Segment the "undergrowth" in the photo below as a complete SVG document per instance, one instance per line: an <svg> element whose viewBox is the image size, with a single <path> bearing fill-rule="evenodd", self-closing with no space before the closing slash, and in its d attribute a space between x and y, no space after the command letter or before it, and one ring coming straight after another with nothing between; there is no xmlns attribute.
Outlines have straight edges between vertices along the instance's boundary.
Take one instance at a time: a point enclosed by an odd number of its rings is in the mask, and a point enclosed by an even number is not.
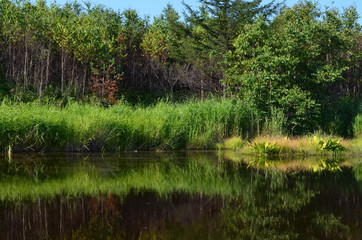
<svg viewBox="0 0 362 240"><path fill-rule="evenodd" d="M231 136L239 136L248 137L256 135L255 117L253 109L239 100L209 99L202 102L190 101L183 103L171 103L163 101L151 106L133 106L122 103L106 108L89 104L71 103L63 107L52 104L2 102L0 106L0 146L2 152L10 148L14 151L104 151L174 149L213 149L218 142Z"/></svg>

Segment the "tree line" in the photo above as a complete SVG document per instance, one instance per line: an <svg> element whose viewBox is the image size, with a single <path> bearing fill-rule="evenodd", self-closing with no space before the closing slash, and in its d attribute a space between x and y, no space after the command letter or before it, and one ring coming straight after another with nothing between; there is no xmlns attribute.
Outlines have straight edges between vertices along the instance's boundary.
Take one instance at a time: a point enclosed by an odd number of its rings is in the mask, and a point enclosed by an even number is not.
<svg viewBox="0 0 362 240"><path fill-rule="evenodd" d="M184 94L195 94L203 98L210 93L241 98L254 107L264 117L280 108L288 120L287 127L297 133L309 130L324 118L339 118L335 113L342 102L353 105L360 95L362 69L361 60L362 38L358 12L353 6L345 9L322 8L314 2L302 1L291 7L273 1L264 5L261 0L200 0L199 8L193 8L186 4L183 17L169 4L160 15L151 20L130 9L120 12L102 6L73 2L62 5L54 3L49 5L43 0L0 0L0 94L31 92L39 98L49 95L74 97L78 99L94 96L104 102L115 103L124 91L142 91Z"/></svg>

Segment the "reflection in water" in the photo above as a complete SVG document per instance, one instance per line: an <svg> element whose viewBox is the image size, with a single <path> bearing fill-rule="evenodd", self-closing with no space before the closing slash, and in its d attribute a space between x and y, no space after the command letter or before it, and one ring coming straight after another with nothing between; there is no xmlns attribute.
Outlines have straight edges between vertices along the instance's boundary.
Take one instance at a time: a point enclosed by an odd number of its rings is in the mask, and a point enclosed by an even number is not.
<svg viewBox="0 0 362 240"><path fill-rule="evenodd" d="M345 167L340 159L321 159L313 160L318 168L303 168L299 171L285 171L290 164L283 160L273 159L273 166L255 167L251 163L256 159L241 161L227 161L219 154L211 152L200 153L180 152L159 154L141 153L118 156L90 156L84 157L80 155L50 156L28 156L24 159L14 155L12 162L2 161L0 179L0 239L279 239L359 239L362 234L362 165L356 164L352 167ZM279 160L281 167L275 165ZM313 161L305 160L308 164Z"/></svg>
<svg viewBox="0 0 362 240"><path fill-rule="evenodd" d="M67 198L63 196L49 201L41 199L34 203L26 202L20 207L15 204L8 203L2 206L5 210L2 217L4 223L1 235L7 239L31 239L108 239L147 239L151 236L163 236L172 238L172 233L176 233L181 230L186 230L190 236L206 236L204 232L198 233L198 221L203 228L203 231L213 230L212 218L219 214L223 201L219 198L206 198L202 196L187 196L183 194L172 194L168 199L164 199L150 192L132 193L122 200L113 195L103 195L96 197L87 197Z"/></svg>

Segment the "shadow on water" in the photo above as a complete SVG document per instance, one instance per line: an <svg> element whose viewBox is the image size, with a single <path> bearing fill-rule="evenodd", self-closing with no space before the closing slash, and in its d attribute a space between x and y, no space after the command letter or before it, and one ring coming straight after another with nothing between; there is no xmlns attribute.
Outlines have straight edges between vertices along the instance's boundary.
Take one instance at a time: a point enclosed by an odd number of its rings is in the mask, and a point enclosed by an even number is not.
<svg viewBox="0 0 362 240"><path fill-rule="evenodd" d="M362 234L362 165L359 160L337 158L292 160L280 159L262 159L241 157L230 160L230 153L202 152L171 152L167 153L126 153L118 155L29 155L14 155L12 161L0 161L0 239L279 239L359 239Z"/></svg>

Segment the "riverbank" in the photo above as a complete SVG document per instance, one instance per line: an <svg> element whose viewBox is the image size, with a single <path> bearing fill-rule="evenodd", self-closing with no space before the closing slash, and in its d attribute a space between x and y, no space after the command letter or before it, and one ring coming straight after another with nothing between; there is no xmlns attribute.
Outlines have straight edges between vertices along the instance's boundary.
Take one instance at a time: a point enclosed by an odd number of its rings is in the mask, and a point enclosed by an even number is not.
<svg viewBox="0 0 362 240"><path fill-rule="evenodd" d="M224 149L239 150L244 153L267 155L303 155L338 154L344 153L351 154L362 154L362 141L358 138L345 140L337 136L324 135L320 132L306 136L293 138L285 136L283 126L285 118L277 112L267 119L261 119L253 108L240 100L230 99L208 99L204 101L190 101L182 103L172 103L163 101L151 106L133 106L124 103L120 103L107 108L83 103L72 103L60 108L57 104L24 103L4 102L0 104L0 152L90 152L147 150L156 151L162 150L197 149ZM362 117L357 115L354 125L356 135L361 135Z"/></svg>

